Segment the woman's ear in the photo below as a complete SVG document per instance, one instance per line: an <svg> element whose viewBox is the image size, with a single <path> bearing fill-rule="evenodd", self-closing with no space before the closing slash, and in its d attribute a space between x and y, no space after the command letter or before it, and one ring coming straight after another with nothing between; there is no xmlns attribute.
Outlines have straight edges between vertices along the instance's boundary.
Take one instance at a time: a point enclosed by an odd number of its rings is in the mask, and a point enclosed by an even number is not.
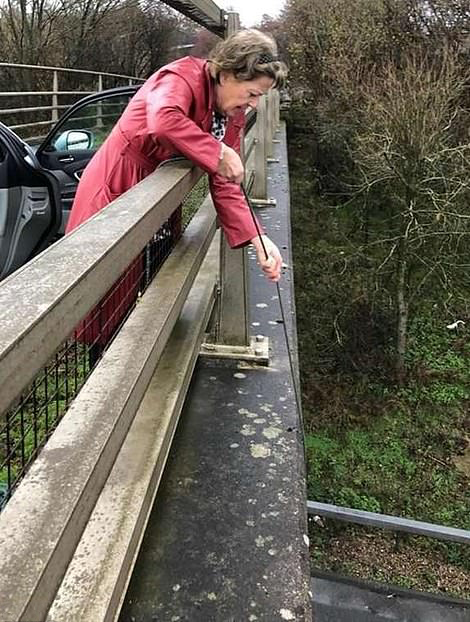
<svg viewBox="0 0 470 622"><path fill-rule="evenodd" d="M229 71L223 70L219 72L219 84L223 85L228 82L231 78L233 74Z"/></svg>

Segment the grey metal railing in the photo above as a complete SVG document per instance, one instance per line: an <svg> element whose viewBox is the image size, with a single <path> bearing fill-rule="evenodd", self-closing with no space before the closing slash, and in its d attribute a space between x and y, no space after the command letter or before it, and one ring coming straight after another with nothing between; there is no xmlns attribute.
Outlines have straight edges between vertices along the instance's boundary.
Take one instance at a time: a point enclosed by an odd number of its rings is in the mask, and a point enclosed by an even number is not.
<svg viewBox="0 0 470 622"><path fill-rule="evenodd" d="M118 454L157 364L200 267L215 230L215 212L208 206L189 228L78 395L0 516L2 548L0 590L3 616L9 619L45 619L50 602ZM67 336L139 253L149 240L149 232L156 231L181 201L202 173L196 169L174 165L156 172L120 198L97 216L44 252L23 269L7 278L0 286L0 306L9 310L8 322L1 322L0 339L1 412L10 405ZM60 465L57 449L60 445L67 452L67 460ZM11 591L11 573L22 577ZM212 283L215 288L216 276L213 272ZM47 275L54 273L53 284Z"/></svg>
<svg viewBox="0 0 470 622"><path fill-rule="evenodd" d="M0 420L0 510L10 497L19 481L23 478L29 467L34 461L45 443L57 427L66 411L85 383L102 356L105 349L130 314L140 296L144 293L181 236L183 209L179 207L151 239L133 263L108 291L103 298L74 330L19 397L14 404Z"/></svg>
<svg viewBox="0 0 470 622"><path fill-rule="evenodd" d="M6 108L0 103L0 117L12 130L20 134L26 140L32 141L41 139L43 135L32 135L31 130L42 127L48 128L59 119L59 111L67 109L73 101L92 93L102 91L105 87L105 81L112 82L112 86L143 82L143 78L121 74L47 66L20 64L0 62L0 68L12 70L24 70L49 75L51 82L51 90L19 91L0 91L1 102L6 102ZM75 89L75 90L60 89L60 83L65 81L65 77L71 75L79 76L94 84L92 90ZM47 119L19 122L14 120L19 116L23 117L47 112L51 115ZM33 98L37 101L38 105L18 107L15 103L19 98ZM49 98L50 105L40 105ZM65 96L69 100L68 104L63 103ZM8 102L14 102L12 107Z"/></svg>
<svg viewBox="0 0 470 622"><path fill-rule="evenodd" d="M248 287L237 258L229 273L219 268L219 241L215 234L215 211L208 197L98 364L0 515L0 597L4 617L10 620L47 619L62 580L82 539L89 537L86 527L94 509L113 504L102 546L114 544L113 563L101 568L97 576L106 612L105 619L112 619L120 606L120 595L129 575L163 467L196 360L219 289L227 293L226 278ZM0 323L0 417L10 408L72 331L146 245L152 233L165 223L203 173L199 170L179 163L157 170L102 211L0 284L0 307L9 310L8 321ZM272 141L279 113L278 94L270 93L257 116L251 115L244 147L248 186L258 185L259 194L266 196L266 144ZM143 474L128 469L129 454L137 445L141 454L147 402L161 401L162 416L156 441L149 444L152 468ZM241 312L243 318L235 323L246 331L248 308L236 301L230 307L219 300L221 322ZM88 602L96 585L88 583L74 598ZM123 490L115 469L137 479ZM223 248L228 261L240 252ZM128 493L135 490L137 497L129 503ZM61 598L67 598L68 586L63 585ZM87 544L84 549L92 554L95 546Z"/></svg>
<svg viewBox="0 0 470 622"><path fill-rule="evenodd" d="M0 516L0 594L5 612L10 620L33 619L33 613L45 616L94 506L116 461L157 364L202 263L215 231L215 213L210 203L206 203L187 229L157 277L96 368ZM11 275L0 286L0 307L10 309L9 322L0 326L0 411L4 412L47 361L77 324L145 245L150 231L158 229L202 174L196 169L173 165L155 172L73 233L51 247L20 271ZM179 387L178 409L168 415L168 434L172 434L189 380ZM211 292L216 291L218 268L206 268L205 279ZM201 307L202 317L208 319L214 299L206 295ZM192 346L192 367L203 336L201 331ZM122 552L124 565L134 558L127 549ZM63 449L67 455L67 469L57 456ZM22 579L16 590L11 589L13 575ZM169 357L177 362L176 351L169 350ZM172 368L176 379L182 370ZM164 448L170 442L164 432ZM186 349L178 341L177 350ZM49 277L52 271L55 276L52 284ZM117 534L108 534L112 541ZM36 561L30 564L33 553Z"/></svg>
<svg viewBox="0 0 470 622"><path fill-rule="evenodd" d="M470 545L470 531L452 527L414 520L396 516L377 513L313 501L307 501L307 509L309 514L315 516L321 516L335 520L356 524L368 527L374 527L397 532L404 532L436 539L449 541L467 545Z"/></svg>

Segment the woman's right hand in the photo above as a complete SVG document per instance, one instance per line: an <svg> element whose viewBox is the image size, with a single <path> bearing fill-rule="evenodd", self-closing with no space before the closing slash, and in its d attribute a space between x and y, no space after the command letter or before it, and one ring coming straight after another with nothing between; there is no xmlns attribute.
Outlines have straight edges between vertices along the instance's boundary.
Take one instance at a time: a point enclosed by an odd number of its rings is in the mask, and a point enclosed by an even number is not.
<svg viewBox="0 0 470 622"><path fill-rule="evenodd" d="M267 278L271 281L276 282L281 278L281 271L283 264L281 253L275 244L264 234L257 236L251 240L251 241L255 248L257 253L258 262Z"/></svg>
<svg viewBox="0 0 470 622"><path fill-rule="evenodd" d="M240 184L243 180L244 176L244 169L243 164L238 154L235 150L223 143L222 144L222 155L216 172L230 181Z"/></svg>

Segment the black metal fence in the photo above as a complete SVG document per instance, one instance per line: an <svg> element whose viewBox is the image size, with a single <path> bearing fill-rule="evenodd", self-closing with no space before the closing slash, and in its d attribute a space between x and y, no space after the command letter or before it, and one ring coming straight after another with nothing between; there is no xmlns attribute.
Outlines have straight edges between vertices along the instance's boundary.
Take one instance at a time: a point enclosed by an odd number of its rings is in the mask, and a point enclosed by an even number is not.
<svg viewBox="0 0 470 622"><path fill-rule="evenodd" d="M143 250L102 299L84 318L42 371L0 422L0 508L7 502L15 487L52 433L109 344L133 308L140 295L144 292L180 237L182 230L182 211L180 207L152 238Z"/></svg>

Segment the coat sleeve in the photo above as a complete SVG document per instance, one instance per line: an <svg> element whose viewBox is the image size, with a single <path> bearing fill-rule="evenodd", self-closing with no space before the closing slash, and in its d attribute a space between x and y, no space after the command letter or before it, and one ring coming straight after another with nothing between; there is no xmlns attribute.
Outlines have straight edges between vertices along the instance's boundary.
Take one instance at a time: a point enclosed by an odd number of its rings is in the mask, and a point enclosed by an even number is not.
<svg viewBox="0 0 470 622"><path fill-rule="evenodd" d="M230 181L218 174L212 174L210 178L210 190L217 213L229 245L233 248L239 248L247 245L259 233L264 233L263 229L259 222L251 212L239 184ZM226 134L225 142L239 154L241 141L244 133L244 113L240 124L234 124L231 131Z"/></svg>
<svg viewBox="0 0 470 622"><path fill-rule="evenodd" d="M208 133L203 131L189 116L194 95L191 88L184 78L175 73L168 73L164 74L157 79L153 88L147 93L146 102L147 129L157 142L180 153L192 161L198 166L210 174L214 174L218 168L221 149L220 143Z"/></svg>
<svg viewBox="0 0 470 622"><path fill-rule="evenodd" d="M228 242L232 248L245 246L258 234L255 223L238 184L230 182L217 173L222 144L207 132L203 131L190 117L191 106L194 95L189 83L180 75L168 72L158 77L153 87L146 96L147 131L161 144L182 154L210 174L210 186L212 198L222 227ZM225 141L230 146L240 153L240 138L243 133L243 124L238 131L231 132L232 139Z"/></svg>

